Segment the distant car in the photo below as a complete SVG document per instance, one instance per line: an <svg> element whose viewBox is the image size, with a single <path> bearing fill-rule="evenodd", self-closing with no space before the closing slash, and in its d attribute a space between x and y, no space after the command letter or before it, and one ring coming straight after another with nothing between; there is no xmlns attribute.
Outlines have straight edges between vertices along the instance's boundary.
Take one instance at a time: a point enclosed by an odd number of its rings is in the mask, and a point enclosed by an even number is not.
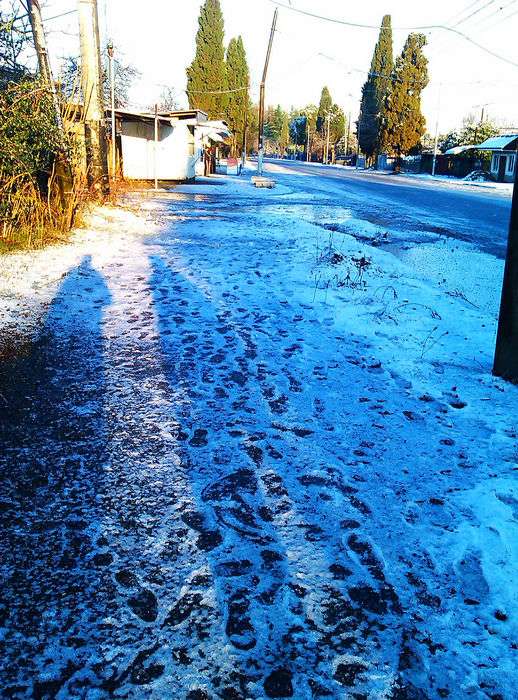
<svg viewBox="0 0 518 700"><path fill-rule="evenodd" d="M488 181L495 182L496 180L492 174L482 170L478 169L471 172L463 178L466 181L476 181L481 182Z"/></svg>
<svg viewBox="0 0 518 700"><path fill-rule="evenodd" d="M353 155L350 155L346 156L338 156L335 160L335 164L344 166L349 165L353 165L354 160L354 156Z"/></svg>

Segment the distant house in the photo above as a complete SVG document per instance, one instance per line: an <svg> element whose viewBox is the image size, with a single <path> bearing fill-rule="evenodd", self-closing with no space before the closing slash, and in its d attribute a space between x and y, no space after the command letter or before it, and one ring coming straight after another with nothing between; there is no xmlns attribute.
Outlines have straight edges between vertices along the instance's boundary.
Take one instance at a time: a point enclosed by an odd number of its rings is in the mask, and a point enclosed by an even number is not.
<svg viewBox="0 0 518 700"><path fill-rule="evenodd" d="M156 177L163 181L191 181L195 179L197 162L202 156L196 142L196 128L207 121L207 114L198 110L192 110L161 113L157 115L157 139L155 144L155 115L151 113L143 113L120 109L116 109L116 123L118 166L124 178L136 180L152 180Z"/></svg>
<svg viewBox="0 0 518 700"><path fill-rule="evenodd" d="M511 134L501 136L491 137L476 147L477 149L491 152L491 159L490 172L498 182L514 182L516 172L517 164L518 134Z"/></svg>

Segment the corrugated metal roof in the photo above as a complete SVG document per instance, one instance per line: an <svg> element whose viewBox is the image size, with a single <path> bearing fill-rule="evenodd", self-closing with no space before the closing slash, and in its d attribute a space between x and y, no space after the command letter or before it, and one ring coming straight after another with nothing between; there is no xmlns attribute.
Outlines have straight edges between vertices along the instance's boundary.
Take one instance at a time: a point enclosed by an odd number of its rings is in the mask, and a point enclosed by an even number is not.
<svg viewBox="0 0 518 700"><path fill-rule="evenodd" d="M478 148L477 146L469 145L465 146L456 146L449 149L445 151L444 155L457 155L466 151Z"/></svg>
<svg viewBox="0 0 518 700"><path fill-rule="evenodd" d="M200 118L206 114L198 110L183 110L185 111L163 112L159 112L157 115L158 120L169 124L173 120L179 120L187 122L194 119L193 124L200 122ZM116 108L115 112L118 116L139 121L147 121L154 120L155 116L153 112L145 112L122 108ZM105 113L109 114L109 109L107 108Z"/></svg>
<svg viewBox="0 0 518 700"><path fill-rule="evenodd" d="M501 150L506 148L511 145L514 141L518 140L518 134L511 134L511 135L491 137L479 145L478 148L481 150Z"/></svg>

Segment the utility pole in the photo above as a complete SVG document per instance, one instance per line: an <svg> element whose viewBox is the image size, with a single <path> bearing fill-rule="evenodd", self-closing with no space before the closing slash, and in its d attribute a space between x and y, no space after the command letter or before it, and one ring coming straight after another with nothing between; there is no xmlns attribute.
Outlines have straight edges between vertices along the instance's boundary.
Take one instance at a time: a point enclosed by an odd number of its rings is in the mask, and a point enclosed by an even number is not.
<svg viewBox="0 0 518 700"><path fill-rule="evenodd" d="M49 87L52 95L54 109L58 126L62 129L63 127L61 114L55 84L52 75L43 25L39 0L28 0L27 4L35 48L37 54L38 60L39 71L44 83Z"/></svg>
<svg viewBox="0 0 518 700"><path fill-rule="evenodd" d="M243 170L246 164L247 144L248 117L248 104L245 109L244 128L243 132L242 151L242 168ZM248 103L248 97L246 102Z"/></svg>
<svg viewBox="0 0 518 700"><path fill-rule="evenodd" d="M264 108L265 86L267 74L274 37L278 14L278 8L275 8L268 46L267 52L260 88L259 113L258 155L258 174L262 176L263 170L264 142L264 137L263 133L264 129Z"/></svg>
<svg viewBox="0 0 518 700"><path fill-rule="evenodd" d="M309 117L307 113L306 114L307 138L306 151L306 162L310 162L310 128Z"/></svg>
<svg viewBox="0 0 518 700"><path fill-rule="evenodd" d="M360 151L361 153L360 146L360 118L358 118L357 125L357 141L356 158L355 169L359 169L359 165Z"/></svg>
<svg viewBox="0 0 518 700"><path fill-rule="evenodd" d="M515 177L505 266L500 311L493 369L493 374L518 384L518 190L517 186L518 178L518 166L515 171Z"/></svg>
<svg viewBox="0 0 518 700"><path fill-rule="evenodd" d="M155 104L154 111L154 187L155 191L158 191L158 106L159 105Z"/></svg>
<svg viewBox="0 0 518 700"><path fill-rule="evenodd" d="M435 176L438 144L439 129L439 125L441 102L441 95L442 85L440 82L439 87L438 95L437 112L435 128L434 149L432 168L432 176Z"/></svg>
<svg viewBox="0 0 518 700"><path fill-rule="evenodd" d="M109 60L110 86L111 108L111 143L112 149L111 153L112 157L112 177L114 181L116 178L116 166L117 162L116 153L116 132L115 109L115 83L114 60L114 47L112 41L107 45L107 49Z"/></svg>
<svg viewBox="0 0 518 700"><path fill-rule="evenodd" d="M326 140L325 159L325 163L327 166L329 158L330 134L330 126L331 114L332 113L328 112L326 117L327 121L327 136Z"/></svg>
<svg viewBox="0 0 518 700"><path fill-rule="evenodd" d="M347 131L346 139L345 152L346 157L348 155L350 136L350 135L351 113L349 112L348 116Z"/></svg>
<svg viewBox="0 0 518 700"><path fill-rule="evenodd" d="M481 116L479 124L480 129L482 126L484 121L485 109L485 105L483 105L481 111ZM476 127L474 136L475 144L477 141L478 131L478 127Z"/></svg>
<svg viewBox="0 0 518 700"><path fill-rule="evenodd" d="M97 0L78 0L78 7L81 53L81 78L84 101L85 132L89 183L95 189L105 194L109 192L105 126L104 122L105 116L101 79L101 65L98 18Z"/></svg>
<svg viewBox="0 0 518 700"><path fill-rule="evenodd" d="M329 159L329 133L331 129L331 112L328 112L326 116L327 124L327 135L326 140L325 159L324 161L326 165Z"/></svg>

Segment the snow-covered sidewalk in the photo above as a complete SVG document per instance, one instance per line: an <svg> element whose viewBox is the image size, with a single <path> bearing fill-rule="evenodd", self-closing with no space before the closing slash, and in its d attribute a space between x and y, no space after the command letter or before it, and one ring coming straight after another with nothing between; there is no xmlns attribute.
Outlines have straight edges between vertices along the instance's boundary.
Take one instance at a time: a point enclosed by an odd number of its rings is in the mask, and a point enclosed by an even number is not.
<svg viewBox="0 0 518 700"><path fill-rule="evenodd" d="M514 698L518 684L516 587L518 575L517 388L493 378L490 373L503 262L460 242L422 231L390 231L347 215L344 191L308 187L312 177L278 174L274 190L255 190L247 178L219 178L167 192L129 197L124 210L103 211L67 246L0 259L3 276L1 326L4 338L25 327L34 342L4 362L0 391L2 452L0 568L3 580L1 696L16 698L277 698Z"/></svg>

